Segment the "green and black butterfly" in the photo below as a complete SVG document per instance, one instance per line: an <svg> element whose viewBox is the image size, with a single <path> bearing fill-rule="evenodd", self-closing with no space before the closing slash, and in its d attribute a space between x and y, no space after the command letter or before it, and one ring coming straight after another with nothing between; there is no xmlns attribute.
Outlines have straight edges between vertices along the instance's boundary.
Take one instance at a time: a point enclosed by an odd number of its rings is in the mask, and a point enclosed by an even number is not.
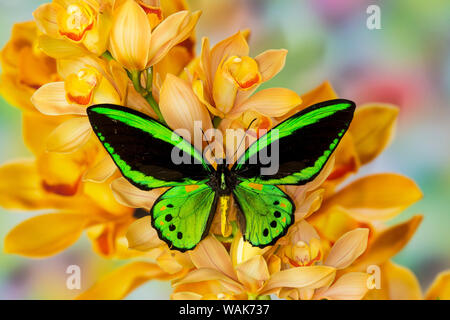
<svg viewBox="0 0 450 320"><path fill-rule="evenodd" d="M164 125L142 113L121 106L104 104L91 106L87 111L93 130L124 176L130 183L142 190L149 190L162 187L171 187L157 199L150 211L152 224L161 238L172 248L181 251L193 249L208 233L218 203L233 196L240 210L238 217L239 225L245 239L255 246L262 247L272 244L287 232L288 228L294 221L295 204L277 185L302 185L312 180L319 174L349 126L355 109L355 104L349 100L337 99L316 104L301 111L279 124L262 136L247 149L230 168L225 164L218 164L216 170L193 145ZM266 154L274 142L278 144L278 153L279 168L277 172L269 175L261 175L261 169L267 166L259 161L262 154ZM183 154L183 160L188 156L190 160L176 165L172 160L172 152Z"/></svg>

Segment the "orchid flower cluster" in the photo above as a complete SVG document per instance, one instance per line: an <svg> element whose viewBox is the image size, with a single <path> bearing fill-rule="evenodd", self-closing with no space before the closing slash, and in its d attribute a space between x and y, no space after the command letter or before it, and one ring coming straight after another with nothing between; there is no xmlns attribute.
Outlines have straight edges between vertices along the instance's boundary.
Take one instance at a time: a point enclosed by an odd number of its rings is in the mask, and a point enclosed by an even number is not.
<svg viewBox="0 0 450 320"><path fill-rule="evenodd" d="M107 275L77 298L84 299L122 299L138 286L153 279L171 281L173 288L172 299L268 299L274 296L287 299L449 299L450 272L441 273L427 292L423 294L414 273L390 260L409 242L422 220L422 215L415 215L407 221L395 225L385 224L423 196L413 180L399 174L387 173L372 174L341 185L384 151L393 137L398 110L395 106L377 103L358 106L351 127L318 178L306 185L283 187L296 204L295 223L275 245L262 249L251 246L235 226L226 237L221 230L220 216L213 221L209 235L194 250L183 253L172 250L160 239L151 225L148 211L163 190L141 191L124 179L93 133L85 109L92 104L107 103L122 105L149 115L173 129L185 129L192 137L196 134L194 122L201 121L203 131L215 127L225 134L228 129L246 129L255 136L310 105L338 97L330 83L324 82L302 96L287 88L257 89L284 69L287 50L273 49L251 56L248 42L250 31L242 30L212 46L207 36L201 39L201 51L197 55L195 29L201 12L191 12L183 0L54 0L34 10L34 21L14 25L11 38L1 52L2 69L0 91L8 102L22 111L23 140L33 155L33 159L13 161L0 166L0 204L3 208L30 211L38 210L42 213L24 221L12 229L4 240L4 249L7 253L30 257L49 257L65 250L86 232L96 253L107 258L128 260L126 264ZM236 207L232 205L230 215L231 226L236 218ZM236 153L232 147L223 145L226 154Z"/></svg>

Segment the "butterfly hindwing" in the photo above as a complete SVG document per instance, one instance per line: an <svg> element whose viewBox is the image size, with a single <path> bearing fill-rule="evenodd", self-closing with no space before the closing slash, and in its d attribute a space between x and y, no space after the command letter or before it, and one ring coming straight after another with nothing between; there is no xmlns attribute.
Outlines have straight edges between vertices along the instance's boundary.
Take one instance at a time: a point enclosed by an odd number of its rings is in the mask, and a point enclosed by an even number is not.
<svg viewBox="0 0 450 320"><path fill-rule="evenodd" d="M279 187L272 185L265 185L248 182L240 182L232 192L244 217L245 221L243 228L244 238L254 246L263 247L274 243L287 232L288 227L294 222L294 218L295 206L292 200Z"/></svg>
<svg viewBox="0 0 450 320"><path fill-rule="evenodd" d="M157 231L160 239L164 240L170 247L180 251L184 251L192 249L207 235L212 219L216 209L217 197L215 192L211 187L206 184L183 186L177 186L168 190L157 199L150 212L153 226Z"/></svg>
<svg viewBox="0 0 450 320"><path fill-rule="evenodd" d="M260 184L283 185L301 185L313 180L319 173L326 163L347 130L353 117L355 105L351 100L337 99L323 102L304 109L275 127L252 144L236 162L231 169L241 181L249 181ZM266 174L262 174L262 168L266 168L274 165L274 160L278 166L276 171ZM261 160L264 155L270 155L271 159L270 164L263 164Z"/></svg>
<svg viewBox="0 0 450 320"><path fill-rule="evenodd" d="M191 144L162 124L144 114L122 106L104 104L91 106L86 110L93 129L95 133L123 175L130 183L143 190L149 190L154 188L171 186L201 184L207 182L214 169ZM174 153L180 159L190 159L181 163L173 162Z"/></svg>

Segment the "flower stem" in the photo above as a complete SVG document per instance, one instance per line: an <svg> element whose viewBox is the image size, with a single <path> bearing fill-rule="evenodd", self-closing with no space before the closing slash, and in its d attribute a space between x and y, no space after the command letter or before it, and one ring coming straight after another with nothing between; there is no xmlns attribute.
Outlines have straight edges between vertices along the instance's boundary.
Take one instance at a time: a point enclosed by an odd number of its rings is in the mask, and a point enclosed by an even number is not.
<svg viewBox="0 0 450 320"><path fill-rule="evenodd" d="M147 78L146 87L147 91L152 92L153 76L153 67L151 67L147 69Z"/></svg>
<svg viewBox="0 0 450 320"><path fill-rule="evenodd" d="M158 104L154 98L151 91L151 87L150 85L150 90L148 90L149 88L148 83L152 81L147 78L147 88L143 88L141 84L141 76L142 72L140 71L131 71L130 74L130 78L136 91L141 95L144 97L156 114L158 118L160 123L166 124L166 123L163 117ZM152 77L153 72L149 72L147 75L148 77Z"/></svg>
<svg viewBox="0 0 450 320"><path fill-rule="evenodd" d="M158 118L161 123L166 124L166 123L163 117L158 104L151 93L149 93L145 98L146 100L155 112L157 114Z"/></svg>
<svg viewBox="0 0 450 320"><path fill-rule="evenodd" d="M213 124L214 128L216 128L217 129L220 124L220 123L222 120L223 119L217 116L216 115L213 119Z"/></svg>
<svg viewBox="0 0 450 320"><path fill-rule="evenodd" d="M135 70L130 72L131 78L131 80L136 91L144 97L148 94L144 88L141 85L140 78L141 80L141 72Z"/></svg>
<svg viewBox="0 0 450 320"><path fill-rule="evenodd" d="M109 51L108 50L104 52L101 56L104 58L109 61L114 60L114 59Z"/></svg>

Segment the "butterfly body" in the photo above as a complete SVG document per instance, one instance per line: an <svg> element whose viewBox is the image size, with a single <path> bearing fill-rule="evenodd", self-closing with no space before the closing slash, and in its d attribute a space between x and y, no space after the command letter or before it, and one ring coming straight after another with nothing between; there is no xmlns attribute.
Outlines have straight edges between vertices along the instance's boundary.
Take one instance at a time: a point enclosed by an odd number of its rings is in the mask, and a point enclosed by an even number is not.
<svg viewBox="0 0 450 320"><path fill-rule="evenodd" d="M217 190L219 196L227 196L231 195L232 190L235 188L237 181L236 175L230 171L225 163L217 164L217 168L214 173L210 176L210 180L207 183L212 189Z"/></svg>
<svg viewBox="0 0 450 320"><path fill-rule="evenodd" d="M273 244L286 233L295 220L295 203L278 185L301 185L313 180L317 176L332 154L351 122L355 106L352 101L337 99L320 103L303 110L281 123L261 137L246 150L231 167L220 161L215 168L195 147L164 125L137 111L114 105L100 105L88 107L87 112L94 131L126 179L132 184L142 190L164 187L170 187L155 202L150 211L152 225L161 239L168 243L171 248L184 251L193 249L208 233L216 211L220 212L222 220L221 234L228 234L230 230L227 220L232 198L239 209L237 213L238 224L245 239L255 246L262 247Z"/></svg>

